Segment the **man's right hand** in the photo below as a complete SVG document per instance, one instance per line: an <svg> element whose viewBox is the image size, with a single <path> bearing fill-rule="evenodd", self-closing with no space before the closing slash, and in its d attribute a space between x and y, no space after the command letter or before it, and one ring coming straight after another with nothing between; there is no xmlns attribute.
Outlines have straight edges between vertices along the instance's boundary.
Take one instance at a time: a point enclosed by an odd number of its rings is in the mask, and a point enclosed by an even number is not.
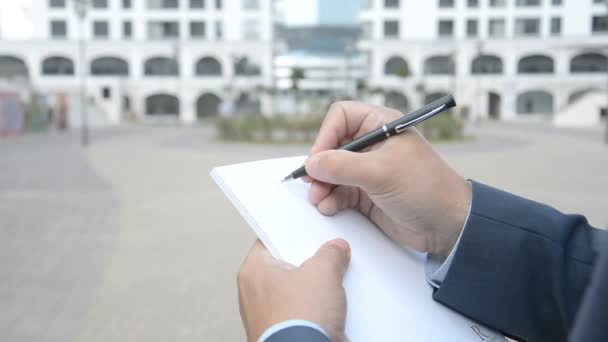
<svg viewBox="0 0 608 342"><path fill-rule="evenodd" d="M355 208L368 217L392 239L402 245L420 251L447 256L458 238L463 227L471 200L471 190L469 184L442 159L416 130L412 129L375 145L362 153L334 150L341 146L400 117L402 113L391 109L355 102L337 102L330 107L306 164L308 176L304 180L312 183L309 192L310 201L325 215L333 215L344 208Z"/></svg>

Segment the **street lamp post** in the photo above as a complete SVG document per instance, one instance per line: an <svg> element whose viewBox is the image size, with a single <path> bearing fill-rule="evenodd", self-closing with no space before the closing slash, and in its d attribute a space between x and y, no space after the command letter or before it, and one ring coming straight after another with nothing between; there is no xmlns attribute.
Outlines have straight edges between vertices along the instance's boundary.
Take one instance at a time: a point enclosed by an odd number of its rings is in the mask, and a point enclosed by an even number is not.
<svg viewBox="0 0 608 342"><path fill-rule="evenodd" d="M80 88L81 114L81 142L83 146L87 146L89 143L88 110L87 105L87 100L86 89L87 91L86 76L86 39L84 25L87 12L88 2L87 0L74 0L74 7L78 18L80 35L79 40L80 79Z"/></svg>

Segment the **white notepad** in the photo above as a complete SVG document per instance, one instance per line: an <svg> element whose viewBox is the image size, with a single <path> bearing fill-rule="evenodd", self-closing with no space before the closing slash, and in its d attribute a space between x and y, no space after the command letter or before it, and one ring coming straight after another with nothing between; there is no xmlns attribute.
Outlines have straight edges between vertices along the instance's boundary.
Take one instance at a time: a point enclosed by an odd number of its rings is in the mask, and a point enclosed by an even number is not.
<svg viewBox="0 0 608 342"><path fill-rule="evenodd" d="M276 257L297 266L314 254L323 243L335 238L342 238L350 243L352 254L352 259L343 284L347 294L348 308L345 334L354 342L383 341L504 341L504 338L456 313L432 300L432 289L425 280L424 263L424 254L401 248L389 239L368 219L354 210L346 210L332 217L323 216L307 199L308 185L299 180L281 184L283 177L301 165L306 157L289 158L261 161L215 168L211 173L212 177L269 250Z"/></svg>

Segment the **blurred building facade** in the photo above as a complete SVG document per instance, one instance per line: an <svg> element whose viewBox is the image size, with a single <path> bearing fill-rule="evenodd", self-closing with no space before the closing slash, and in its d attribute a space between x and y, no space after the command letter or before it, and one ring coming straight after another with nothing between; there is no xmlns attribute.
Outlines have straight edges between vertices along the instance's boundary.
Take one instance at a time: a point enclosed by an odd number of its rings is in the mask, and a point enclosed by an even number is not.
<svg viewBox="0 0 608 342"><path fill-rule="evenodd" d="M363 36L358 48L367 56L368 88L381 87L389 90L383 95L376 95L374 100L412 108L448 92L455 94L463 115L472 119L487 117L506 120L533 119L554 120L557 124L578 125L598 125L607 104L605 93L608 82L608 7L603 0L442 0L424 1L402 0L366 0L360 13Z"/></svg>
<svg viewBox="0 0 608 342"><path fill-rule="evenodd" d="M160 118L187 123L195 122L199 118L217 115L221 101L230 100L259 113L272 107L271 98L263 90L272 87L273 31L273 13L272 0L90 0L86 17L81 27L72 0L39 0L32 7L33 39L2 41L0 52L0 74L19 70L19 74L3 78L26 79L31 88L46 95L52 107L57 98L67 99L72 124L78 124L80 73L86 72L88 104L92 122L115 124L130 118L149 120ZM86 56L84 61L79 60L79 41L82 32L86 41Z"/></svg>
<svg viewBox="0 0 608 342"><path fill-rule="evenodd" d="M312 26L288 27L282 30L281 38L285 43L284 51L275 57L275 76L277 91L276 101L277 111L284 113L300 113L305 112L321 114L325 110L328 104L336 100L355 96L357 81L365 78L366 64L362 55L356 53L356 43L359 38L360 31L358 27L354 26L316 25ZM301 70L303 78L297 81L297 91L294 87L294 70ZM295 96L300 97L294 101Z"/></svg>

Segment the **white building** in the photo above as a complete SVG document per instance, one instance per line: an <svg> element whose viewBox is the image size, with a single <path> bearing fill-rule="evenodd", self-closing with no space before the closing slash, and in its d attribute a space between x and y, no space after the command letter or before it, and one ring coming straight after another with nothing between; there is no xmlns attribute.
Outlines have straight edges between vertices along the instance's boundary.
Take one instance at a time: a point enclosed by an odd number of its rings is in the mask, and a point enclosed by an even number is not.
<svg viewBox="0 0 608 342"><path fill-rule="evenodd" d="M444 93L454 93L462 112L472 118L488 116L507 120L531 118L552 118L558 123L597 125L607 100L598 95L608 87L608 7L600 0L368 0L360 13L364 37L358 46L368 57L369 86L387 88L393 91L384 100L390 104L400 103L415 107ZM584 120L577 120L580 110L587 114ZM398 77L399 73L407 75L409 69L411 77Z"/></svg>
<svg viewBox="0 0 608 342"><path fill-rule="evenodd" d="M0 77L9 78L27 74L32 88L48 96L51 104L57 96L67 96L71 122L74 126L79 120L78 95L81 73L86 71L89 109L92 122L115 124L123 121L129 114L144 120L171 117L185 123L192 123L198 118L217 114L219 102L226 97L256 106L261 106L260 111L270 111L272 106L270 99L257 90L272 87L273 23L272 0L90 0L86 18L81 27L75 13L74 0L34 0L32 11L34 34L31 40L0 41ZM79 56L79 41L82 33L86 42L85 62L81 63Z"/></svg>

